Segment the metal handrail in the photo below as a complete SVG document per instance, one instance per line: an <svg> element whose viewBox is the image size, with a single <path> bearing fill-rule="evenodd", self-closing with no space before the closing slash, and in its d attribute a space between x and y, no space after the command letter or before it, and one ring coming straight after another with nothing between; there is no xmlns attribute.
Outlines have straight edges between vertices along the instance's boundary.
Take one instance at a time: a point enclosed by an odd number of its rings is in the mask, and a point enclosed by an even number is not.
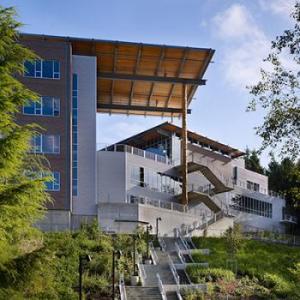
<svg viewBox="0 0 300 300"><path fill-rule="evenodd" d="M135 204L139 204L157 207L164 209L167 209L172 211L176 211L196 216L203 216L203 210L199 209L191 208L191 210L188 206L184 205L174 202L166 201L158 199L148 198L150 197L144 197L128 194L127 193L126 203Z"/></svg>
<svg viewBox="0 0 300 300"><path fill-rule="evenodd" d="M167 298L165 290L163 285L159 274L157 273L156 272L156 276L158 280L158 286L163 300L167 300Z"/></svg>
<svg viewBox="0 0 300 300"><path fill-rule="evenodd" d="M162 248L163 252L167 251L166 250L166 245L164 240L162 239L164 238L159 237L158 240Z"/></svg>
<svg viewBox="0 0 300 300"><path fill-rule="evenodd" d="M175 245L176 251L181 262L182 263L184 263L184 260L182 256L181 250L177 242L175 242Z"/></svg>
<svg viewBox="0 0 300 300"><path fill-rule="evenodd" d="M144 266L142 263L142 258L140 254L137 254L138 258L138 269L139 275L141 279L142 285L144 285L144 283L147 277L147 275L145 271Z"/></svg>
<svg viewBox="0 0 300 300"><path fill-rule="evenodd" d="M119 284L120 296L121 300L127 300L126 290L125 285L124 278L124 274L122 274L120 275Z"/></svg>
<svg viewBox="0 0 300 300"><path fill-rule="evenodd" d="M168 253L169 266L173 275L174 278L177 285L180 285L180 278L178 274L174 264L169 254Z"/></svg>
<svg viewBox="0 0 300 300"><path fill-rule="evenodd" d="M157 264L159 259L158 258L157 254L154 248L152 241L150 242L149 243L150 253L152 258L155 265Z"/></svg>
<svg viewBox="0 0 300 300"><path fill-rule="evenodd" d="M196 158L193 152L188 156L191 157L192 162L200 164L210 169L212 172L225 186L234 188L234 181L232 177L224 176L220 171L220 170L215 167L211 161L198 155Z"/></svg>
<svg viewBox="0 0 300 300"><path fill-rule="evenodd" d="M152 152L124 144L115 144L108 146L106 145L101 149L98 151L118 152L124 152L135 155L139 156L158 162L166 164L171 164L171 162L168 158L167 156L163 156Z"/></svg>

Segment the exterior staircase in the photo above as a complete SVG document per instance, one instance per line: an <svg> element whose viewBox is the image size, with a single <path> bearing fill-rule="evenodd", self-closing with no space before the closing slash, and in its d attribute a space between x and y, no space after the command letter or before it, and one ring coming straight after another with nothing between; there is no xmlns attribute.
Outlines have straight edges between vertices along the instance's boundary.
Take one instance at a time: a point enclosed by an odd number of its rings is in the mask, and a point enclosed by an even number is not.
<svg viewBox="0 0 300 300"><path fill-rule="evenodd" d="M188 196L189 204L192 205L195 203L200 202L205 204L209 209L215 213L217 213L221 211L221 208L213 198L207 193L199 191L193 191L193 190L188 192Z"/></svg>
<svg viewBox="0 0 300 300"><path fill-rule="evenodd" d="M144 299L155 300L161 300L162 298L158 287L150 287L132 286L126 286L126 296L128 300L140 300Z"/></svg>

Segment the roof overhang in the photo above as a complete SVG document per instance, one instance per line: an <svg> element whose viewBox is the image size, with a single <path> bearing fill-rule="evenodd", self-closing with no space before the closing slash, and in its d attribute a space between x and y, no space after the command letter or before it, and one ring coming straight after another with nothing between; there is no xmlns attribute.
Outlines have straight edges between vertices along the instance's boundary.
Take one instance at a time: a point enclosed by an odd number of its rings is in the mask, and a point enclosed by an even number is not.
<svg viewBox="0 0 300 300"><path fill-rule="evenodd" d="M182 134L182 128L168 122L165 122L161 124L138 134L128 138L122 141L118 142L118 144L126 144L134 146L138 148L144 144L147 144L147 142L156 138L160 135L162 135L161 131L169 132L178 135L180 138ZM237 158L244 155L245 153L237 149L206 137L191 131L188 131L188 140L203 147L205 147L211 150L219 153L222 155L226 155L232 159Z"/></svg>
<svg viewBox="0 0 300 300"><path fill-rule="evenodd" d="M206 84L203 76L214 53L213 49L161 45L79 38L28 34L21 34L21 38L32 39L41 39L49 41L64 41L71 44L73 55L80 55L95 56L97 59L97 111L103 113L113 113L160 116L172 116L176 117L181 115L183 96L182 85L186 85L188 93L188 103L189 105L196 91L198 86Z"/></svg>

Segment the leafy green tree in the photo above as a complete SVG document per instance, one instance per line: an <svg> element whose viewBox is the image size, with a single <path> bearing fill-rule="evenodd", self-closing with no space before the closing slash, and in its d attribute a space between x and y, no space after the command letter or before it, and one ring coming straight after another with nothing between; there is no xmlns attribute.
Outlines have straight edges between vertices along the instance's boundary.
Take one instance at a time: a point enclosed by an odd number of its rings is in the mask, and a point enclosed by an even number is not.
<svg viewBox="0 0 300 300"><path fill-rule="evenodd" d="M245 155L244 160L245 158L245 165L246 169L262 174L264 174L264 169L261 165L260 163L260 159L256 150L251 150L248 148L246 148Z"/></svg>
<svg viewBox="0 0 300 300"><path fill-rule="evenodd" d="M4 272L9 268L11 273L19 271L12 267L15 260L19 260L24 256L41 246L39 242L41 238L39 231L32 226L38 219L43 216L45 202L49 200L49 196L45 191L44 179L38 178L39 176L32 178L27 175L33 172L40 172L44 169L41 157L30 154L30 140L35 128L33 125L28 125L22 126L16 123L16 116L19 111L21 106L29 99L37 100L37 96L17 80L16 75L23 72L23 61L35 58L34 54L19 43L17 30L20 28L21 24L15 20L15 10L12 8L4 8L0 6L0 135L0 248L0 272Z"/></svg>
<svg viewBox="0 0 300 300"><path fill-rule="evenodd" d="M292 29L286 30L272 42L271 48L271 52L265 60L270 67L271 71L261 70L261 80L255 85L250 87L250 94L254 97L247 108L251 111L255 111L258 106L262 107L266 112L262 126L257 127L257 133L263 140L261 149L265 149L270 146L280 148L283 158L288 156L293 159L298 158L300 151L300 79L300 74L299 70L300 64L300 2L296 1L295 7L292 16L294 26Z"/></svg>
<svg viewBox="0 0 300 300"><path fill-rule="evenodd" d="M283 159L281 162L277 162L273 156L272 156L266 172L269 178L269 188L274 191L280 193L284 195L287 201L287 206L291 208L300 207L300 160L298 163L294 163L291 159L287 158Z"/></svg>

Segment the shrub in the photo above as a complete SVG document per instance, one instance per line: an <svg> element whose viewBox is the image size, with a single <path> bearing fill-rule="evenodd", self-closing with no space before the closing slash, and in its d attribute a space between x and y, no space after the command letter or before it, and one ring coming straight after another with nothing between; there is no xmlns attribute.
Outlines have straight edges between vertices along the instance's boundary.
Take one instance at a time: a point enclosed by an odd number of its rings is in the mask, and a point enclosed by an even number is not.
<svg viewBox="0 0 300 300"><path fill-rule="evenodd" d="M198 289L197 289L185 288L187 289L183 289L180 291L183 298L183 300L204 300L204 294L202 290Z"/></svg>
<svg viewBox="0 0 300 300"><path fill-rule="evenodd" d="M235 278L234 274L232 271L226 270L219 268L202 268L198 266L195 266L191 265L193 266L188 266L186 270L192 282L196 283L215 282L218 280L222 280L226 282L233 281Z"/></svg>
<svg viewBox="0 0 300 300"><path fill-rule="evenodd" d="M275 274L270 274L268 273L264 275L263 279L263 283L265 287L272 289L273 292L277 294L276 295L283 297L287 297L291 292L292 288L291 284L282 278L282 277Z"/></svg>

